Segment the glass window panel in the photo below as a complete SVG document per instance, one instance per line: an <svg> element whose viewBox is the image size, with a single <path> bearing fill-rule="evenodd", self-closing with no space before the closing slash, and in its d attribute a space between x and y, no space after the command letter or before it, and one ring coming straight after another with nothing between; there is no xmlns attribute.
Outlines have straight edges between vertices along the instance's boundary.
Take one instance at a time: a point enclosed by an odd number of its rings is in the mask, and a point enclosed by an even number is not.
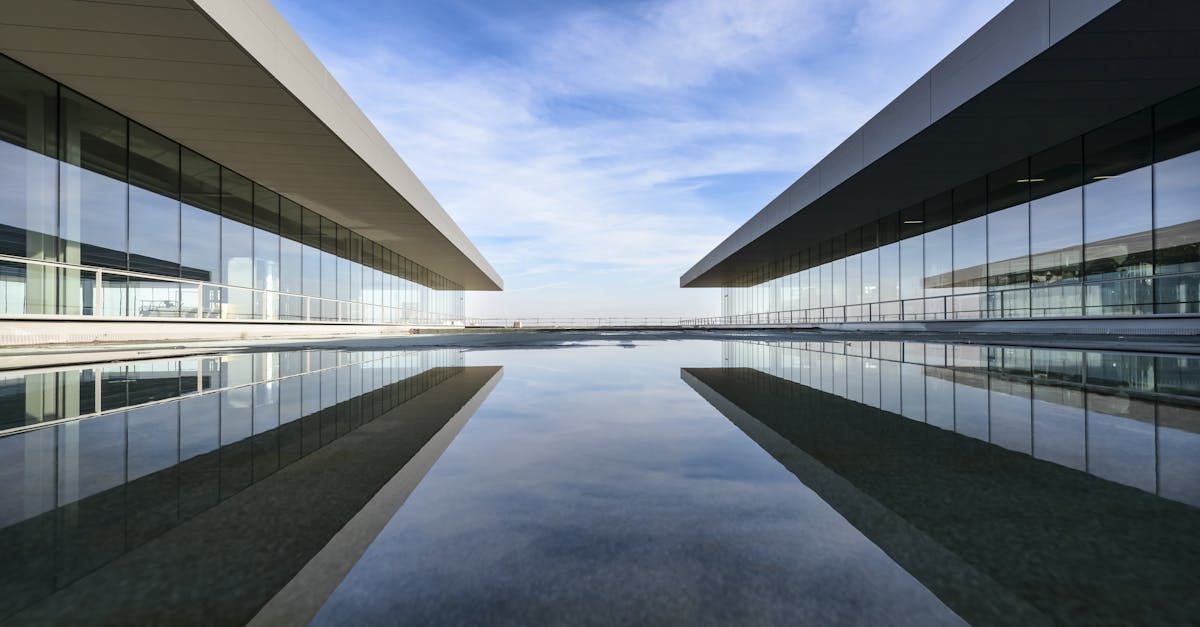
<svg viewBox="0 0 1200 627"><path fill-rule="evenodd" d="M225 284L244 287L253 287L253 228L248 224L222 217L221 224L221 238L222 274Z"/></svg>
<svg viewBox="0 0 1200 627"><path fill-rule="evenodd" d="M214 162L184 147L181 151L181 196L184 203L207 210L216 214L220 214L220 166Z"/></svg>
<svg viewBox="0 0 1200 627"><path fill-rule="evenodd" d="M924 274L923 243L921 235L900 241L899 249L900 283L899 287L900 297L905 300L912 299L919 299L924 297L923 280Z"/></svg>
<svg viewBox="0 0 1200 627"><path fill-rule="evenodd" d="M900 299L900 247L898 243L890 243L879 248L879 278L880 302L892 301Z"/></svg>
<svg viewBox="0 0 1200 627"><path fill-rule="evenodd" d="M254 288L278 291L280 278L280 238L278 234L280 215L279 196L266 188L256 184L254 188ZM265 307L262 311L256 310L260 317L274 318L270 307ZM262 301L266 306L270 301Z"/></svg>
<svg viewBox="0 0 1200 627"><path fill-rule="evenodd" d="M180 271L180 205L179 201L180 167L180 150L178 144L131 121L130 126L130 199L129 237L130 269L150 273L178 276Z"/></svg>
<svg viewBox="0 0 1200 627"><path fill-rule="evenodd" d="M1078 282L1082 269L1083 214L1082 167L1082 145L1078 139L1032 156L1030 176L1031 183L1030 226L1031 278L1034 285L1047 285ZM1057 308L1076 308L1080 306L1078 289L1063 291L1060 297L1044 305ZM1048 295L1052 292L1043 291L1039 293Z"/></svg>
<svg viewBox="0 0 1200 627"><path fill-rule="evenodd" d="M210 282L222 282L220 269L222 264L221 253L221 221L218 215L207 210L184 204L181 208L181 232L185 235L181 242L181 277Z"/></svg>
<svg viewBox="0 0 1200 627"><path fill-rule="evenodd" d="M926 297L937 296L947 296L952 293L953 279L953 235L951 227L944 227L928 233L923 236L924 242L924 291Z"/></svg>
<svg viewBox="0 0 1200 627"><path fill-rule="evenodd" d="M127 124L125 118L85 97L63 88L61 112L61 149L59 226L64 242L64 261L115 268L127 268L127 257L128 187L126 181L127 143Z"/></svg>
<svg viewBox="0 0 1200 627"><path fill-rule="evenodd" d="M928 200L924 203L924 228L925 232L931 232L949 226L953 223L952 218L952 196L951 192L945 192L934 197Z"/></svg>
<svg viewBox="0 0 1200 627"><path fill-rule="evenodd" d="M320 216L311 210L304 208L302 214L303 243L307 246L320 250L322 239L322 220Z"/></svg>
<svg viewBox="0 0 1200 627"><path fill-rule="evenodd" d="M862 254L856 254L849 257L845 260L846 286L846 303L849 305L856 305L862 302Z"/></svg>
<svg viewBox="0 0 1200 627"><path fill-rule="evenodd" d="M1029 163L1027 159L1022 159L987 175L988 190L987 195L987 206L990 213L1029 202L1030 184Z"/></svg>
<svg viewBox="0 0 1200 627"><path fill-rule="evenodd" d="M331 220L321 217L320 220L320 247L323 252L336 253L337 247L337 224Z"/></svg>
<svg viewBox="0 0 1200 627"><path fill-rule="evenodd" d="M1151 155L1150 115L1148 111L1122 119L1085 136L1084 234L1085 238L1084 258L1085 274L1089 280L1147 276L1151 269L1151 170L1148 166ZM1087 305L1124 305L1129 303L1119 302L1091 303Z"/></svg>
<svg viewBox="0 0 1200 627"><path fill-rule="evenodd" d="M878 249L871 249L861 253L862 291L862 302L867 303L879 302L879 253Z"/></svg>
<svg viewBox="0 0 1200 627"><path fill-rule="evenodd" d="M825 307L831 307L833 304L833 273L831 264L825 263L817 268L820 284L820 306ZM422 301L420 308L422 312L427 310L426 302ZM420 293L424 296L423 288Z"/></svg>
<svg viewBox="0 0 1200 627"><path fill-rule="evenodd" d="M953 225L953 286L955 294L967 294L979 292L986 286L987 276L987 218L980 216Z"/></svg>
<svg viewBox="0 0 1200 627"><path fill-rule="evenodd" d="M303 245L291 239L283 238L280 242L280 290L292 294L304 294L303 255Z"/></svg>
<svg viewBox="0 0 1200 627"><path fill-rule="evenodd" d="M899 235L900 239L910 238L921 235L925 231L924 208L923 204L919 204L901 211L899 215Z"/></svg>
<svg viewBox="0 0 1200 627"><path fill-rule="evenodd" d="M275 291L279 291L280 236L255 227L253 231L253 245L254 255L253 270L254 274L253 282L255 289ZM255 317L270 319L275 317L277 299L272 295L261 293L255 293Z"/></svg>
<svg viewBox="0 0 1200 627"><path fill-rule="evenodd" d="M234 220L249 225L253 225L253 185L250 180L222 166L221 171L221 213L224 218Z"/></svg>
<svg viewBox="0 0 1200 627"><path fill-rule="evenodd" d="M988 282L990 287L1003 289L1026 286L1029 281L1029 209L1027 204L1021 204L988 214L987 219Z"/></svg>
<svg viewBox="0 0 1200 627"><path fill-rule="evenodd" d="M302 206L285 197L280 196L280 226L279 233L284 237L299 242L303 242L303 222L304 210Z"/></svg>
<svg viewBox="0 0 1200 627"><path fill-rule="evenodd" d="M1163 103L1155 108L1155 150L1154 183L1156 270L1158 274L1200 271L1200 151L1200 112L1200 88ZM1171 299L1197 301L1197 294L1193 291Z"/></svg>
<svg viewBox="0 0 1200 627"><path fill-rule="evenodd" d="M835 307L840 307L846 304L845 296L846 294L846 260L844 259L837 259L827 266L830 272L830 283L833 295L831 305Z"/></svg>
<svg viewBox="0 0 1200 627"><path fill-rule="evenodd" d="M349 259L350 237L350 230L339 226L337 230L337 298L341 300L349 300L350 296L350 263Z"/></svg>
<svg viewBox="0 0 1200 627"><path fill-rule="evenodd" d="M303 287L303 292L306 296L319 297L321 286L321 251L305 244L302 249ZM309 306L313 308L308 314L311 315L319 311L318 301L309 301Z"/></svg>
<svg viewBox="0 0 1200 627"><path fill-rule="evenodd" d="M987 211L987 177L981 177L955 188L952 193L953 211L955 224L984 216Z"/></svg>
<svg viewBox="0 0 1200 627"><path fill-rule="evenodd" d="M57 87L55 83L5 58L0 57L0 141L0 195L0 254L46 259L56 258L57 212ZM49 302L49 310L31 309L27 313L53 313L53 303Z"/></svg>

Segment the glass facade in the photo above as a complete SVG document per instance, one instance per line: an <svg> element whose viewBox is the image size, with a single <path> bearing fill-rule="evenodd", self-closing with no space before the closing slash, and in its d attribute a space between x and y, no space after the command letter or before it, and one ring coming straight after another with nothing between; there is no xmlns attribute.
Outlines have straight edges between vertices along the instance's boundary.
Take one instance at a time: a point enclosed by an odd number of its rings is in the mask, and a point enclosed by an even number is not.
<svg viewBox="0 0 1200 627"><path fill-rule="evenodd" d="M464 298L461 286L387 248L7 58L0 55L0 314L341 322L389 324L455 324L464 319Z"/></svg>
<svg viewBox="0 0 1200 627"><path fill-rule="evenodd" d="M754 271L722 290L721 318L695 321L710 324L764 324L1200 313L1200 89L1195 89L971 181Z"/></svg>

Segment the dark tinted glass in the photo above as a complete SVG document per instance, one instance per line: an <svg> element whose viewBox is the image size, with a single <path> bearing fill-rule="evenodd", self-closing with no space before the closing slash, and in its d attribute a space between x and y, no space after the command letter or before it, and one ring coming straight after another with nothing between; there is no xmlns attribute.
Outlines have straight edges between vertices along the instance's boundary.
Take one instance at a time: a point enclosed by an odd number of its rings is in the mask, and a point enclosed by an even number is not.
<svg viewBox="0 0 1200 627"><path fill-rule="evenodd" d="M985 177L977 179L959 186L953 190L954 221L961 222L985 215L987 208L986 202L987 186L987 181Z"/></svg>
<svg viewBox="0 0 1200 627"><path fill-rule="evenodd" d="M298 204L285 197L280 197L280 234L285 237L298 242L302 241L303 235L302 222L303 208Z"/></svg>
<svg viewBox="0 0 1200 627"><path fill-rule="evenodd" d="M57 147L58 109L57 84L5 58L0 57L0 186L5 202L0 203L0 254L52 259L56 256L57 214ZM41 310L26 309L30 313L50 313Z"/></svg>
<svg viewBox="0 0 1200 627"><path fill-rule="evenodd" d="M1154 169L1156 270L1159 274L1200 271L1200 151L1200 114L1200 88L1163 103L1155 109L1156 136L1155 140L1156 164ZM1171 301L1198 301L1195 282L1181 283L1177 281L1172 284L1171 294L1163 293L1162 298Z"/></svg>
<svg viewBox="0 0 1200 627"><path fill-rule="evenodd" d="M1151 173L1149 167L1151 152L1151 114L1147 111L1123 119L1084 136L1085 189L1084 198L1085 272L1090 279L1096 280L1143 276L1150 273L1152 258L1151 231ZM1130 295L1113 292L1103 295L1104 304L1117 306L1130 304Z"/></svg>
<svg viewBox="0 0 1200 627"><path fill-rule="evenodd" d="M115 268L127 268L127 245L128 195L126 171L128 136L125 118L89 99L63 88L61 115L61 137L63 165L60 170L60 228L66 248L63 252L66 261Z"/></svg>
<svg viewBox="0 0 1200 627"><path fill-rule="evenodd" d="M922 203L908 208L900 212L900 235L901 239L918 235L924 232L924 212Z"/></svg>
<svg viewBox="0 0 1200 627"><path fill-rule="evenodd" d="M255 227L274 233L279 233L280 207L280 199L279 195L265 187L255 184L253 188L253 194L254 210L253 223Z"/></svg>
<svg viewBox="0 0 1200 627"><path fill-rule="evenodd" d="M181 187L182 199L185 203L219 214L220 210L220 167L214 162L186 148L181 149Z"/></svg>
<svg viewBox="0 0 1200 627"><path fill-rule="evenodd" d="M1023 159L990 174L987 179L988 183L987 204L989 213L1020 204L1028 202L1029 198L1030 178L1028 164L1028 160Z"/></svg>
<svg viewBox="0 0 1200 627"><path fill-rule="evenodd" d="M179 198L180 176L180 149L179 145L163 136L140 125L130 122L129 179L132 184L166 197L174 199Z"/></svg>
<svg viewBox="0 0 1200 627"><path fill-rule="evenodd" d="M131 269L150 273L177 276L180 268L180 204L178 200L180 180L180 150L178 144L131 121L130 126L130 199L129 244Z"/></svg>
<svg viewBox="0 0 1200 627"><path fill-rule="evenodd" d="M1033 156L1030 160L1031 196L1030 214L1031 260L1032 280L1036 285L1078 280L1081 274L1083 230L1082 179L1082 141L1076 139ZM1076 301L1062 306L1079 306Z"/></svg>
<svg viewBox="0 0 1200 627"><path fill-rule="evenodd" d="M222 216L248 225L253 224L253 187L250 180L226 168L221 168L221 208Z"/></svg>
<svg viewBox="0 0 1200 627"><path fill-rule="evenodd" d="M181 243L181 275L186 278L210 282L221 282L220 268L221 262L221 240L220 217L209 211L184 204L181 208L181 231L183 235Z"/></svg>
<svg viewBox="0 0 1200 627"><path fill-rule="evenodd" d="M952 206L951 193L947 192L938 195L926 201L925 206L925 231L930 232L948 226L952 223Z"/></svg>

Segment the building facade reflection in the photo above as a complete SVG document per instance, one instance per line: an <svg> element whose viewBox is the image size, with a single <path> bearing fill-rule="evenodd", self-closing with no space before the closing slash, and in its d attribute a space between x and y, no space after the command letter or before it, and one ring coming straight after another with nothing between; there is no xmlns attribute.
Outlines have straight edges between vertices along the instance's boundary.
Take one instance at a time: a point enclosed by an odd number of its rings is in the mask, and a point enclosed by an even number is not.
<svg viewBox="0 0 1200 627"><path fill-rule="evenodd" d="M1200 604L1192 593L1200 581L1194 566L1200 547L1192 530L1200 521L1200 423L1194 358L1025 348L882 342L838 343L727 343L723 368L683 368L683 380L970 623L1188 623L1200 616Z"/></svg>
<svg viewBox="0 0 1200 627"><path fill-rule="evenodd" d="M1042 348L882 341L850 342L729 342L723 346L723 362L730 368L749 368L855 402L1043 460L1200 507L1200 358L1180 355L1157 355Z"/></svg>
<svg viewBox="0 0 1200 627"><path fill-rule="evenodd" d="M6 417L25 416L5 423L0 447L0 530L7 567L0 577L0 617L23 611L24 620L144 622L206 612L192 619L244 622L283 585L475 395L498 375L497 368L465 368L459 351L315 351L239 354L102 365L6 375L0 386Z"/></svg>

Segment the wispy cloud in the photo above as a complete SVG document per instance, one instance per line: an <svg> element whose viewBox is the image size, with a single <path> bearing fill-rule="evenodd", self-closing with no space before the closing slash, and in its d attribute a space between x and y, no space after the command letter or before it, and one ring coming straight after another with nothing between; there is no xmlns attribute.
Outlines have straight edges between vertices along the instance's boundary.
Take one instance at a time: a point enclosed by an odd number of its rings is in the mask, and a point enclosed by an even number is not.
<svg viewBox="0 0 1200 627"><path fill-rule="evenodd" d="M312 0L279 0L280 8L416 172L505 277L509 292L468 296L471 315L687 315L712 313L719 305L713 292L676 288L679 275L1001 7L999 0L869 0L861 2L672 0L629 3L555 4L519 11L502 4L404 5L407 11L378 12L376 4L363 1L359 11Z"/></svg>

